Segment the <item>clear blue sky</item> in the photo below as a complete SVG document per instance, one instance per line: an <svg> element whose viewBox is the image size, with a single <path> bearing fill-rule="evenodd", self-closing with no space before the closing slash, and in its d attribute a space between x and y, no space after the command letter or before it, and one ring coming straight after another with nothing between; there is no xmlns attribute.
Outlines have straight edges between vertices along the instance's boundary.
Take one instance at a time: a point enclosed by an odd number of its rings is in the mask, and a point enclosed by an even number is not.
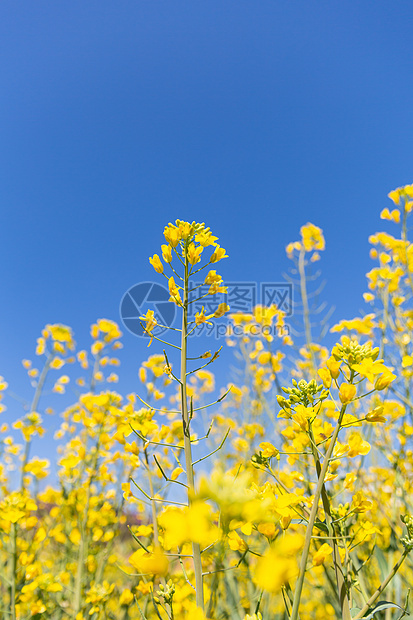
<svg viewBox="0 0 413 620"><path fill-rule="evenodd" d="M101 317L119 320L119 302L124 292L138 281L155 279L147 257L158 251L165 223L176 218L206 221L231 256L220 265L224 277L233 280L277 281L287 266L284 245L298 237L299 226L310 220L324 229L327 245L321 265L328 284L325 292L328 302L337 305L336 319L351 317L361 312L366 270L370 269L367 235L382 228L378 212L390 204L386 194L397 186L413 182L412 156L413 130L413 40L411 34L413 7L411 1L205 0L98 0L20 1L2 0L0 8L0 187L1 212L0 247L2 262L0 321L0 375L5 375L14 391L30 394L20 359L33 356L35 339L46 322L60 322L73 326L79 346L87 347L89 324ZM134 390L138 363L147 354L146 343L127 334L123 353L125 388Z"/></svg>

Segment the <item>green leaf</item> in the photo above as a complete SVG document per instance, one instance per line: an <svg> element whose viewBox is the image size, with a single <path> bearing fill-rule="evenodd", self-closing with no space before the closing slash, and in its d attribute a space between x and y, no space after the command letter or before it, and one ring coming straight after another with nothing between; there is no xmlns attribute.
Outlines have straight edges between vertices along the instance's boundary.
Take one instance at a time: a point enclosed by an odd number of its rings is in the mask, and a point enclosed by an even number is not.
<svg viewBox="0 0 413 620"><path fill-rule="evenodd" d="M317 520L316 522L315 520L314 526L318 528L320 530L328 533L328 529L326 523L319 520Z"/></svg>
<svg viewBox="0 0 413 620"><path fill-rule="evenodd" d="M386 601L382 601L372 608L368 615L363 616L362 620L371 620L375 615L377 613L386 609L392 608L396 608L401 610L407 614L408 615L406 611L403 608L396 604L391 602Z"/></svg>

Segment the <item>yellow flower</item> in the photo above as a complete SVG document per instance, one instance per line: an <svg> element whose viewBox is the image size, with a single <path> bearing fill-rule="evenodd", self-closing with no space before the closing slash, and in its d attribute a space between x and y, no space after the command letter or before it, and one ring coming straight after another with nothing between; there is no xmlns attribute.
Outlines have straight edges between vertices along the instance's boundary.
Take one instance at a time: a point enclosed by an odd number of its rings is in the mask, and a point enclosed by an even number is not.
<svg viewBox="0 0 413 620"><path fill-rule="evenodd" d="M206 247L210 245L214 245L216 243L214 243L218 238L213 236L211 232L209 230L205 230L200 233L195 234L195 241L199 243L201 246Z"/></svg>
<svg viewBox="0 0 413 620"><path fill-rule="evenodd" d="M157 273L163 273L164 270L163 265L157 253L154 256L149 258L149 261L154 268Z"/></svg>
<svg viewBox="0 0 413 620"><path fill-rule="evenodd" d="M354 512L359 513L364 512L372 507L373 504L370 500L366 499L362 492L358 490L353 497L351 508Z"/></svg>
<svg viewBox="0 0 413 620"><path fill-rule="evenodd" d="M340 366L342 362L336 360L332 357L331 357L327 360L326 364L328 368L333 379L337 379L339 377L340 371L339 373Z"/></svg>
<svg viewBox="0 0 413 620"><path fill-rule="evenodd" d="M185 617L186 620L208 620L205 615L204 611L199 607L197 607L194 609L189 611L189 612Z"/></svg>
<svg viewBox="0 0 413 620"><path fill-rule="evenodd" d="M133 602L134 598L133 593L128 589L124 589L121 594L119 598L119 604L120 606L125 605L123 606L128 606Z"/></svg>
<svg viewBox="0 0 413 620"><path fill-rule="evenodd" d="M267 442L262 442L259 446L262 453L265 458L270 458L279 454L279 452L271 443Z"/></svg>
<svg viewBox="0 0 413 620"><path fill-rule="evenodd" d="M400 205L400 190L401 188L394 190L389 193L388 196L396 205Z"/></svg>
<svg viewBox="0 0 413 620"><path fill-rule="evenodd" d="M225 303L221 303L215 311L213 316L216 318L220 318L221 317L230 310L230 309L229 305Z"/></svg>
<svg viewBox="0 0 413 620"><path fill-rule="evenodd" d="M76 545L76 546L80 544L81 538L81 534L78 528L73 528L70 532L69 538L72 543L72 544Z"/></svg>
<svg viewBox="0 0 413 620"><path fill-rule="evenodd" d="M169 301L173 301L178 305L182 305L182 301L180 296L179 289L174 280L173 276L171 276L168 281L169 292L171 296Z"/></svg>
<svg viewBox="0 0 413 620"><path fill-rule="evenodd" d="M302 240L303 245L306 252L309 252L313 250L325 250L325 241L323 236L322 229L310 223L305 224L307 225L301 227L300 232L301 232Z"/></svg>
<svg viewBox="0 0 413 620"><path fill-rule="evenodd" d="M265 536L270 539L274 538L275 535L277 531L277 527L275 523L268 522L270 523L263 523L259 524L257 528L259 532Z"/></svg>
<svg viewBox="0 0 413 620"><path fill-rule="evenodd" d="M413 365L413 357L410 355L404 355L402 359L402 368L404 368L409 367Z"/></svg>
<svg viewBox="0 0 413 620"><path fill-rule="evenodd" d="M165 576L168 573L169 565L168 559L161 549L157 549L152 553L147 553L142 549L137 549L129 558L129 563L141 574L149 574Z"/></svg>
<svg viewBox="0 0 413 620"><path fill-rule="evenodd" d="M204 324L212 325L212 323L207 320L214 316L215 315L210 315L206 316L204 312L204 307L202 307L201 312L197 312L195 316L195 322L197 326Z"/></svg>
<svg viewBox="0 0 413 620"><path fill-rule="evenodd" d="M45 351L46 347L46 343L45 339L41 337L37 339L36 355L43 355Z"/></svg>
<svg viewBox="0 0 413 620"><path fill-rule="evenodd" d="M345 488L349 490L353 490L354 484L357 478L357 474L355 472L351 472L346 474L343 485L344 487Z"/></svg>
<svg viewBox="0 0 413 620"><path fill-rule="evenodd" d="M179 229L175 226L171 224L168 225L170 226L166 226L164 230L164 235L165 239L170 246L175 247L177 246L181 238L181 234Z"/></svg>
<svg viewBox="0 0 413 620"><path fill-rule="evenodd" d="M212 522L211 507L207 504L201 501L194 501L189 508L182 509L176 508L170 508L165 510L159 517L160 522L164 530L164 542L165 548L173 548L187 541L195 542L206 546L216 540L218 529Z"/></svg>
<svg viewBox="0 0 413 620"><path fill-rule="evenodd" d="M371 411L372 412L367 413L366 417L366 421L369 422L386 422L386 418L382 415L384 408L383 406L378 406Z"/></svg>
<svg viewBox="0 0 413 620"><path fill-rule="evenodd" d="M348 454L347 454L349 458L353 458L360 455L367 455L369 452L371 447L369 443L363 439L359 432L353 432L350 436L347 443L348 449Z"/></svg>
<svg viewBox="0 0 413 620"><path fill-rule="evenodd" d="M391 382L395 379L396 379L396 375L388 371L378 378L375 383L375 389L378 390L382 390L389 386Z"/></svg>
<svg viewBox="0 0 413 620"><path fill-rule="evenodd" d="M217 244L215 248L214 252L211 256L210 261L211 263L215 263L229 256L226 253L225 249L222 248Z"/></svg>
<svg viewBox="0 0 413 620"><path fill-rule="evenodd" d="M349 428L350 427L361 426L362 424L359 419L355 416L351 414L350 414L345 413L342 419L342 426L345 427Z"/></svg>
<svg viewBox="0 0 413 620"><path fill-rule="evenodd" d="M179 220L175 220L178 227L180 234L181 238L184 240L188 239L193 233L194 231L194 227L195 223L194 221L191 225L189 222Z"/></svg>
<svg viewBox="0 0 413 620"><path fill-rule="evenodd" d="M374 382L375 376L384 372L389 372L386 366L378 360L373 361L371 357L367 357L357 364L352 364L351 368L360 374L365 377L372 383Z"/></svg>
<svg viewBox="0 0 413 620"><path fill-rule="evenodd" d="M332 549L328 543L325 543L314 553L313 558L313 565L316 566L322 565L330 554L332 554Z"/></svg>
<svg viewBox="0 0 413 620"><path fill-rule="evenodd" d="M292 258L293 256L294 250L300 251L302 247L300 242L290 242L286 247L286 251L288 258Z"/></svg>
<svg viewBox="0 0 413 620"><path fill-rule="evenodd" d="M323 383L325 388L329 389L331 385L332 379L332 377L330 371L326 368L322 368L318 370L318 374L320 377Z"/></svg>
<svg viewBox="0 0 413 620"><path fill-rule="evenodd" d="M139 318L147 323L144 327L145 333L146 333L151 336L148 346L152 343L153 337L152 332L154 328L158 324L157 321L154 316L154 311L152 310L148 310L146 314Z"/></svg>
<svg viewBox="0 0 413 620"><path fill-rule="evenodd" d="M46 459L41 459L34 457L31 461L26 464L24 471L30 473L35 477L39 479L45 478L48 474L47 470L50 466L50 462Z"/></svg>
<svg viewBox="0 0 413 620"><path fill-rule="evenodd" d="M171 263L172 261L172 252L171 247L172 246L163 244L161 247L163 260L167 263Z"/></svg>
<svg viewBox="0 0 413 620"><path fill-rule="evenodd" d="M201 246L196 247L194 243L190 243L187 250L187 254L188 260L191 265L194 265L200 262L203 249L203 247Z"/></svg>
<svg viewBox="0 0 413 620"><path fill-rule="evenodd" d="M356 386L351 384L346 383L342 383L339 389L339 395L340 401L344 404L346 404L352 401L356 395L356 390L357 392Z"/></svg>
<svg viewBox="0 0 413 620"><path fill-rule="evenodd" d="M268 552L258 560L255 570L254 579L260 588L269 592L278 592L283 584L293 579L298 573L298 564L297 557L298 553L302 547L304 541L303 537L297 534L286 534L282 539L278 540Z"/></svg>

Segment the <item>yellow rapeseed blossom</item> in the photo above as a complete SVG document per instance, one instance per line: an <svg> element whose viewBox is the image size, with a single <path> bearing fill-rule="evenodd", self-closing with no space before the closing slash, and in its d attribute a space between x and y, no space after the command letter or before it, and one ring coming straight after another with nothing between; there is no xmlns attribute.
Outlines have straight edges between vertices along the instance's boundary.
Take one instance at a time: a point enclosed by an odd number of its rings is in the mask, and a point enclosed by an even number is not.
<svg viewBox="0 0 413 620"><path fill-rule="evenodd" d="M356 395L357 389L355 385L346 383L342 383L340 386L339 391L339 395L340 401L344 404L346 404L350 402L354 399Z"/></svg>
<svg viewBox="0 0 413 620"><path fill-rule="evenodd" d="M318 227L308 222L305 226L302 226L300 230L302 238L302 243L304 248L307 253L313 250L325 250L325 242L321 228Z"/></svg>
<svg viewBox="0 0 413 620"><path fill-rule="evenodd" d="M161 549L156 549L151 553L147 553L142 549L140 548L129 557L129 563L137 570L139 574L146 574L159 575L163 576L167 574L169 569L169 563L168 559Z"/></svg>
<svg viewBox="0 0 413 620"><path fill-rule="evenodd" d="M312 561L314 566L318 566L324 564L324 563L330 554L332 554L332 550L331 546L327 543L323 543L319 549L314 553L312 557Z"/></svg>
<svg viewBox="0 0 413 620"><path fill-rule="evenodd" d="M149 261L157 273L163 273L164 269L163 265L158 255L156 253L154 256L149 258Z"/></svg>
<svg viewBox="0 0 413 620"><path fill-rule="evenodd" d="M264 590L270 592L278 592L283 584L293 579L298 574L298 560L299 552L303 545L304 541L303 537L298 534L286 534L282 539L278 540L274 544L266 554L258 560L254 574L254 579L258 586Z"/></svg>

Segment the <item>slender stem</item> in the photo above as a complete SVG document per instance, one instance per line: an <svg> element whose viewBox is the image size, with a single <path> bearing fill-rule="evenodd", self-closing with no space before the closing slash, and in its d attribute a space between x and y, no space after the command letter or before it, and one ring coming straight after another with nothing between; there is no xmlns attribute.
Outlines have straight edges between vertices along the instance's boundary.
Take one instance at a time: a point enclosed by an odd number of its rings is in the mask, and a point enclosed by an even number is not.
<svg viewBox="0 0 413 620"><path fill-rule="evenodd" d="M188 314L188 259L185 250L185 269L184 282L183 305L181 344L181 371L180 375L181 385L181 398L182 414L184 437L184 445L187 480L189 491L189 503L195 489L194 480L194 476L192 460L192 450L190 436L189 420L187 396L187 336ZM196 602L197 606L204 610L204 600L203 583L202 566L200 546L198 543L192 542L196 590Z"/></svg>
<svg viewBox="0 0 413 620"><path fill-rule="evenodd" d="M299 607L304 581L308 556L312 537L312 533L318 509L318 505L329 464L341 426L341 422L345 412L347 405L343 405L340 412L339 418L328 448L324 458L323 465L319 476L317 485L314 496L313 504L308 522L302 555L300 565L299 575L294 595L294 601L292 610L290 620L298 620Z"/></svg>
<svg viewBox="0 0 413 620"><path fill-rule="evenodd" d="M406 269L410 287L413 293L413 282L412 273L409 267L409 262L407 250L408 243L407 234L407 213L405 205L403 209L402 226L402 238L404 250L404 257L406 264Z"/></svg>
<svg viewBox="0 0 413 620"><path fill-rule="evenodd" d="M333 551L333 562L335 571L338 595L340 603L342 616L343 620L351 620L350 603L346 583L344 577L336 538L332 521L330 503L325 485L323 480L321 491L321 496L326 519L326 523L330 540L330 544ZM309 431L314 460L316 467L317 475L320 479L321 471L321 465L318 453L316 448L314 435L310 425Z"/></svg>
<svg viewBox="0 0 413 620"><path fill-rule="evenodd" d="M305 251L302 247L300 251L298 266L300 278L300 289L303 308L303 313L305 332L306 342L308 351L311 357L312 368L315 373L316 363L314 353L312 346L312 340L310 316L306 283L305 268Z"/></svg>
<svg viewBox="0 0 413 620"><path fill-rule="evenodd" d="M404 561L410 551L405 550L397 563L393 567L389 574L376 591L370 598L363 607L354 618L354 620L358 620L362 618L369 609L371 605L375 602L380 595L383 590L384 590L395 575Z"/></svg>
<svg viewBox="0 0 413 620"><path fill-rule="evenodd" d="M11 619L16 620L16 580L17 558L17 524L13 522L12 527L12 545L11 568L11 576L10 597Z"/></svg>
<svg viewBox="0 0 413 620"><path fill-rule="evenodd" d="M30 413L36 412L42 392L51 363L55 356L55 353L51 352L49 355L40 375L36 388L32 403L31 402ZM26 441L25 447L25 451L23 457L21 469L21 490L23 490L25 485L24 482L24 475L26 466L28 462L30 451L31 443L31 439Z"/></svg>
<svg viewBox="0 0 413 620"><path fill-rule="evenodd" d="M95 447L95 454L94 454L91 466L91 472L88 478L85 505L82 520L80 526L80 531L81 537L79 545L79 549L75 582L74 595L73 618L74 620L81 609L82 603L82 584L84 567L88 552L87 527L89 513L92 485L97 472L97 466L99 457L99 453L101 434L103 430L103 423L100 427L98 436Z"/></svg>

